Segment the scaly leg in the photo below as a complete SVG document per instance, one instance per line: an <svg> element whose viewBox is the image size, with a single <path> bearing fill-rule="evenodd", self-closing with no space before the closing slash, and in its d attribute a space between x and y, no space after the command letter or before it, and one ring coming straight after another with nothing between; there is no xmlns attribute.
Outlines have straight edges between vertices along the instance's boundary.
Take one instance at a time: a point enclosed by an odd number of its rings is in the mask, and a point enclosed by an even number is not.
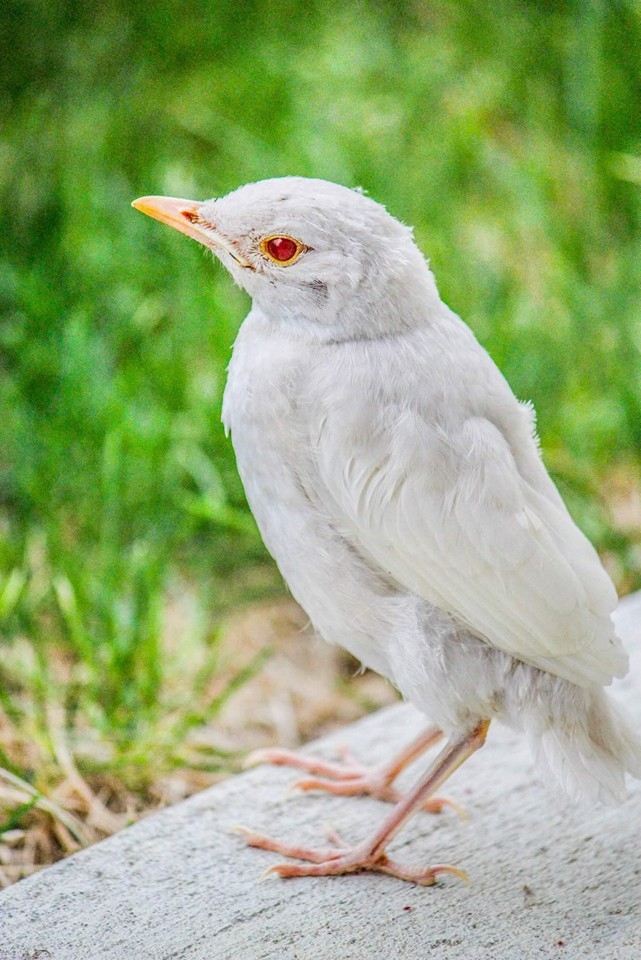
<svg viewBox="0 0 641 960"><path fill-rule="evenodd" d="M266 763L295 767L316 776L305 777L295 782L291 788L304 791L321 790L343 796L366 794L388 802L397 803L403 795L391 785L393 780L413 761L442 738L442 733L437 727L430 727L413 740L387 763L371 767L358 764L346 750L343 754L343 763L332 763L317 757L303 755L291 750L279 749L259 749L250 754L244 763L245 767ZM446 798L431 797L424 805L424 809L438 814L446 804L452 806L462 815L461 807Z"/></svg>
<svg viewBox="0 0 641 960"><path fill-rule="evenodd" d="M433 885L439 873L449 873L466 879L464 872L450 865L438 865L428 868L405 866L390 859L385 852L385 848L411 815L423 805L456 769L484 744L490 720L482 720L469 733L447 742L430 768L397 804L374 834L355 846L349 848L336 834L332 838L335 848L315 849L285 844L244 828L237 828L249 845L279 853L287 857L308 861L304 864L279 863L269 868L267 873L275 873L282 877L339 875L364 870L387 873L405 880L424 885Z"/></svg>

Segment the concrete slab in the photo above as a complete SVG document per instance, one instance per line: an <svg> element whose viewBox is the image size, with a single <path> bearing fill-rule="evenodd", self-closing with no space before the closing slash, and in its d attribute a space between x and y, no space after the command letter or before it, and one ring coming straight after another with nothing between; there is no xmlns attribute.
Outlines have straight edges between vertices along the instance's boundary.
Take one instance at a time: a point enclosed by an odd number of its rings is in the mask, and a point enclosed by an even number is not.
<svg viewBox="0 0 641 960"><path fill-rule="evenodd" d="M277 858L272 854L247 848L228 828L239 822L279 836L321 843L324 822L331 822L349 839L358 839L379 820L387 807L369 798L345 799L321 795L283 796L296 772L262 767L224 782L4 891L0 896L0 960L367 960L389 956L414 960L544 960L548 958L638 960L641 956L641 782L631 782L630 798L619 809L575 809L555 800L534 780L532 760L522 740L499 726L491 731L486 747L453 776L449 795L466 806L470 821L462 822L452 813L418 815L394 843L398 856L415 863L452 862L469 871L471 886L447 877L429 890L377 875L291 880L259 880L261 871ZM329 757L345 742L366 761L379 761L417 732L425 722L410 706L397 706L380 712L309 748ZM618 608L620 627L634 656L631 675L615 687L641 730L641 595L633 595Z"/></svg>

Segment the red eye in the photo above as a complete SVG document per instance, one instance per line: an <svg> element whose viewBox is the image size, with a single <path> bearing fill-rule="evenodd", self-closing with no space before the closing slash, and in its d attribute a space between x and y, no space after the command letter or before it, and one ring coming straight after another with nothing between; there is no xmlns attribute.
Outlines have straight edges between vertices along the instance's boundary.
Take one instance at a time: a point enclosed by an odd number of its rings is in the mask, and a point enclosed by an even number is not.
<svg viewBox="0 0 641 960"><path fill-rule="evenodd" d="M304 249L303 245L291 237L283 236L273 236L262 241L261 246L262 251L271 259L281 264L287 264L293 262L300 254Z"/></svg>

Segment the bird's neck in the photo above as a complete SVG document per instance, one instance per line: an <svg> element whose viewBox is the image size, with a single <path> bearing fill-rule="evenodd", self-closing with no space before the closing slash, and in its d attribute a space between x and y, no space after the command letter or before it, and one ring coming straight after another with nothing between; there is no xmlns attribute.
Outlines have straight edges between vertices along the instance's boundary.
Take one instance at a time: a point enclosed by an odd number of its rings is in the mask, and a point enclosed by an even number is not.
<svg viewBox="0 0 641 960"><path fill-rule="evenodd" d="M442 306L433 276L422 256L419 264L407 264L407 270L397 269L392 275L370 272L349 290L341 289L329 290L322 301L295 299L259 305L263 314L275 325L284 326L297 338L312 339L322 342L383 339L403 334L430 324L431 320Z"/></svg>

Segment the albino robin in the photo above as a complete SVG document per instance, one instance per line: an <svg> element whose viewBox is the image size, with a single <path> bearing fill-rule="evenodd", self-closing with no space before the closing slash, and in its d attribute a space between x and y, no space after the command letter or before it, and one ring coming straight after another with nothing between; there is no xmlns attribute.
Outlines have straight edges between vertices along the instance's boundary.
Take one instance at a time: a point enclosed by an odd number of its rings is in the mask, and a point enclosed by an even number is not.
<svg viewBox="0 0 641 960"><path fill-rule="evenodd" d="M433 795L450 774L482 744L493 717L523 732L531 742L542 776L571 796L611 802L624 796L624 771L641 776L641 746L602 688L627 671L627 660L611 623L617 595L591 544L575 525L542 462L535 434L532 409L516 400L507 382L466 325L441 301L432 274L407 228L365 194L321 180L289 177L245 185L227 196L202 202L160 197L141 198L133 206L209 247L254 302L233 346L222 419L231 436L247 498L263 537L291 591L326 641L345 647L366 666L384 675L435 725L384 768L369 773L347 761L343 766L275 751L260 758L297 765L316 775L302 784L343 793L371 792L397 804L373 834L351 848L334 834L329 848L311 849L246 831L247 842L305 862L277 864L272 870L283 876L342 874L367 868L428 885L442 872L463 873L452 866L412 867L391 861L386 846L414 810L440 805ZM446 742L428 770L403 797L391 785L399 770L442 737Z"/></svg>

